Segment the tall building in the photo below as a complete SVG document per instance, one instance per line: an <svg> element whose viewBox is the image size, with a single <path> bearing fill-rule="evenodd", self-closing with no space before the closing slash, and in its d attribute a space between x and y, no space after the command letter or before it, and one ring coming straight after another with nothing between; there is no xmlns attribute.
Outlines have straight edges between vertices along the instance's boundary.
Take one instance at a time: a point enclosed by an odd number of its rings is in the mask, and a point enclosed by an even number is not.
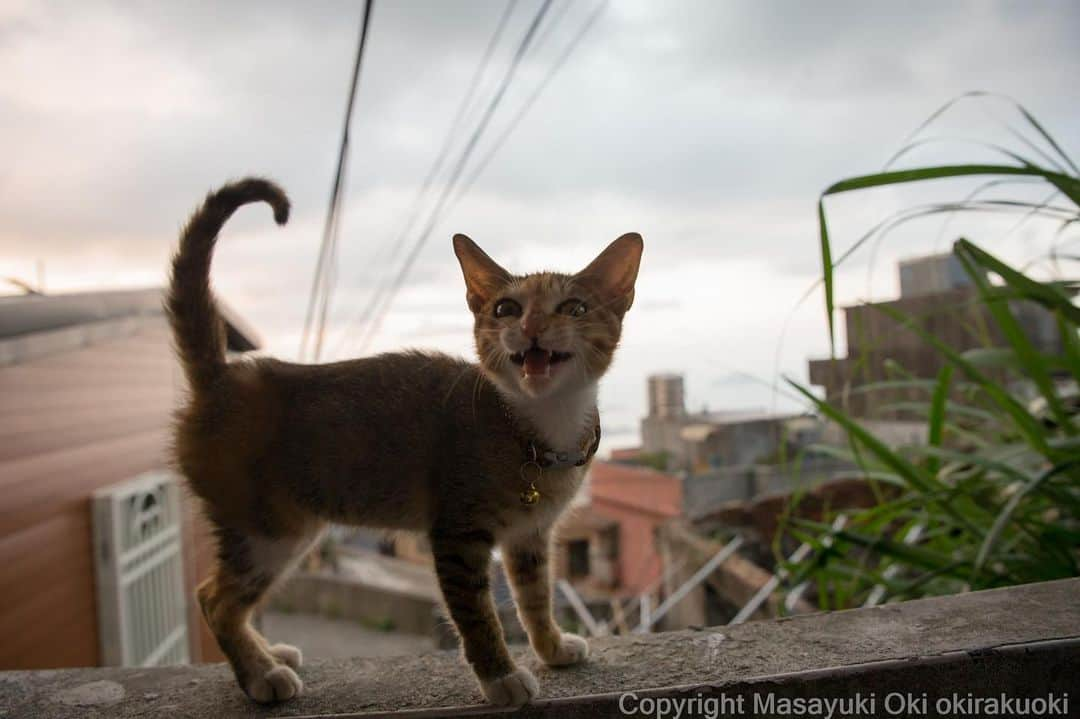
<svg viewBox="0 0 1080 719"><path fill-rule="evenodd" d="M904 373L922 379L933 379L944 364L942 354L916 333L890 317L887 311L895 311L918 321L923 328L956 351L992 346L1004 346L1006 342L987 306L982 302L976 289L954 256L939 255L900 263L901 295L899 299L844 308L847 349L847 357L809 360L809 375L811 384L825 387L827 401L842 406L854 416L884 419L903 419L903 411L887 408L899 402L927 400L925 391L915 387L899 388L893 387L857 392L851 391L869 384L896 378L889 365L901 367ZM1010 308L1038 351L1056 354L1062 352L1061 341L1053 314L1033 302L1018 300L1010 302Z"/></svg>
<svg viewBox="0 0 1080 719"><path fill-rule="evenodd" d="M946 292L957 289L971 287L973 283L958 258L951 253L947 253L899 261L899 272L901 297L906 298Z"/></svg>
<svg viewBox="0 0 1080 719"><path fill-rule="evenodd" d="M668 373L648 376L649 417L670 418L683 417L686 413L685 408L683 375Z"/></svg>
<svg viewBox="0 0 1080 719"><path fill-rule="evenodd" d="M647 378L648 406L648 415L641 421L642 452L655 455L663 453L667 456L667 468L672 469L682 468L685 462L680 435L683 426L690 421L685 409L684 382L682 375L670 373L652 375Z"/></svg>

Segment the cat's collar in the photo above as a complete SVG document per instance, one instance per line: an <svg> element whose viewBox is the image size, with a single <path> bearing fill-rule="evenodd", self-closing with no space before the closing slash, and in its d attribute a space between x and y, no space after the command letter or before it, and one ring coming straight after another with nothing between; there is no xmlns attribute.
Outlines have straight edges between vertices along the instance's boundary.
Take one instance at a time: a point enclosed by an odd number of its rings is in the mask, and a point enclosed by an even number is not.
<svg viewBox="0 0 1080 719"><path fill-rule="evenodd" d="M535 437L535 432L526 431L506 402L499 400L505 415L518 438L523 450L525 464L537 464L542 469L560 469L584 466L598 451L601 435L601 428L598 410L594 408L593 412L595 419L592 430L580 440L574 451L559 451L549 448Z"/></svg>
<svg viewBox="0 0 1080 719"><path fill-rule="evenodd" d="M601 429L598 417L591 432L591 438L587 438L580 448L573 452L563 452L547 449L532 438L527 439L525 446L526 462L534 462L544 469L559 469L573 466L578 467L585 465L595 454L598 449L601 436Z"/></svg>
<svg viewBox="0 0 1080 719"><path fill-rule="evenodd" d="M521 503L528 506L535 505L542 497L537 485L546 469L559 469L584 466L595 454L599 446L601 433L598 408L593 408L595 420L591 434L585 437L573 452L561 452L547 448L535 439L534 433L525 432L508 405L500 400L503 411L514 433L524 449L524 457L520 468L521 478L528 486L520 494Z"/></svg>

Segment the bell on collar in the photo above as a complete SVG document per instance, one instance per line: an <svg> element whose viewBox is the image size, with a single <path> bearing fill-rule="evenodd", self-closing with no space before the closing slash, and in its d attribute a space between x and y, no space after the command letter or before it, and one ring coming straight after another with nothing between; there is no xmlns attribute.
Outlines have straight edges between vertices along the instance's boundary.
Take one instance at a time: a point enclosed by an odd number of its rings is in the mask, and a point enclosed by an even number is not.
<svg viewBox="0 0 1080 719"><path fill-rule="evenodd" d="M534 484L530 484L530 486L520 494L520 499L523 504L530 505L536 504L540 498L540 493Z"/></svg>

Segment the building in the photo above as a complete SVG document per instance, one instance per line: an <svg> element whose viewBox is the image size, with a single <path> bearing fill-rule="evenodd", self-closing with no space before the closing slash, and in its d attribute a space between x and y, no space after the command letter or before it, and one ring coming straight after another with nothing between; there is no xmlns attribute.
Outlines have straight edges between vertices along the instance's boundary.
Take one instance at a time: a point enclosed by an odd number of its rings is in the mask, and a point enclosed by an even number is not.
<svg viewBox="0 0 1080 719"><path fill-rule="evenodd" d="M627 448L620 448L612 449L609 454L609 461L620 463L637 465L642 463L642 447L629 447Z"/></svg>
<svg viewBox="0 0 1080 719"><path fill-rule="evenodd" d="M805 415L748 410L690 413L685 410L683 380L681 375L665 374L648 377L649 413L641 422L642 448L635 454L628 450L618 457L634 457L633 461L644 463L649 459L663 458L660 464L668 470L685 472L691 476L710 472L719 468L748 466L777 452L782 443L802 445L817 438L816 423Z"/></svg>
<svg viewBox="0 0 1080 719"><path fill-rule="evenodd" d="M684 381L682 375L672 374L660 374L647 377L648 405L649 411L647 416L642 419L641 426L642 445L640 453L659 459L658 464L672 470L680 468L685 464L684 450L680 437L681 428L693 420L685 411L684 394Z"/></svg>
<svg viewBox="0 0 1080 719"><path fill-rule="evenodd" d="M682 375L670 373L649 376L647 380L648 386L649 416L663 418L677 418L685 415L684 382Z"/></svg>
<svg viewBox="0 0 1080 719"><path fill-rule="evenodd" d="M953 290L973 287L972 280L957 257L951 253L947 253L899 261L898 268L902 298L937 294Z"/></svg>
<svg viewBox="0 0 1080 719"><path fill-rule="evenodd" d="M664 570L656 538L656 529L666 521L682 513L682 483L677 477L648 468L594 460L590 467L586 488L557 533L559 549L556 570L558 576L565 578L585 597L632 596L657 586Z"/></svg>
<svg viewBox="0 0 1080 719"><path fill-rule="evenodd" d="M0 669L93 666L107 662L100 617L108 602L130 601L100 594L94 576L104 553L95 551L92 500L96 492L153 471L167 477L171 416L185 388L182 373L173 356L171 337L163 311L160 289L52 295L31 294L0 298L0 595L0 636ZM178 616L188 643L178 651L192 661L221 658L190 597L198 578L208 568L211 546L192 502L177 490L179 544L176 600L187 616ZM127 534L161 522L162 495L147 494L131 509L144 525L122 528ZM258 343L254 334L229 312L227 332L229 350L237 353L255 349Z"/></svg>
<svg viewBox="0 0 1080 719"><path fill-rule="evenodd" d="M827 401L843 407L852 415L887 420L903 420L904 411L893 407L899 402L927 400L926 391L914 387L851 391L869 384L899 378L890 366L902 368L903 372L917 378L933 379L944 365L941 354L911 329L905 328L887 314L890 310L917 319L923 328L954 350L961 352L981 347L1002 346L1007 344L991 313L952 255L940 255L905 262L900 264L901 298L894 300L860 305L844 308L848 356L835 359L816 359L809 362L810 383L825 388ZM1012 301L1009 306L1036 348L1043 352L1058 354L1063 350L1053 314L1030 301Z"/></svg>
<svg viewBox="0 0 1080 719"><path fill-rule="evenodd" d="M702 421L684 426L680 434L684 444L688 470L692 474L704 473L720 467L747 466L773 455L783 443L805 444L814 434L800 434L802 425L814 420L800 414L748 411L744 412L714 413L701 416Z"/></svg>
<svg viewBox="0 0 1080 719"><path fill-rule="evenodd" d="M810 415L749 410L692 413L685 410L682 376L665 374L648 377L649 413L641 422L642 447L612 453L615 461L652 466L679 473L682 478L683 514L689 517L708 512L728 501L748 501L765 494L788 493L809 476L816 481L835 468L834 464L815 461L813 473L805 472L805 449L822 440L828 426L818 418Z"/></svg>

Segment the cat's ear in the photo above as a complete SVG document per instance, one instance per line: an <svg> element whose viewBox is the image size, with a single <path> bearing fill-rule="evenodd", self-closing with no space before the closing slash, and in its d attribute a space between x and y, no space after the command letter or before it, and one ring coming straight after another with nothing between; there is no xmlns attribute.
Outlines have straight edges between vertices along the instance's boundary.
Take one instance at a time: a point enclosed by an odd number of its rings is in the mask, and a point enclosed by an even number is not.
<svg viewBox="0 0 1080 719"><path fill-rule="evenodd" d="M643 249L643 241L639 233L628 233L619 237L604 250L583 270L575 276L577 280L587 285L600 294L605 304L622 316L631 306L634 296L634 288Z"/></svg>
<svg viewBox="0 0 1080 719"><path fill-rule="evenodd" d="M483 306L511 280L510 274L493 260L469 238L462 234L454 234L453 239L453 247L462 269L466 285L466 297L468 305L473 312L479 312Z"/></svg>

